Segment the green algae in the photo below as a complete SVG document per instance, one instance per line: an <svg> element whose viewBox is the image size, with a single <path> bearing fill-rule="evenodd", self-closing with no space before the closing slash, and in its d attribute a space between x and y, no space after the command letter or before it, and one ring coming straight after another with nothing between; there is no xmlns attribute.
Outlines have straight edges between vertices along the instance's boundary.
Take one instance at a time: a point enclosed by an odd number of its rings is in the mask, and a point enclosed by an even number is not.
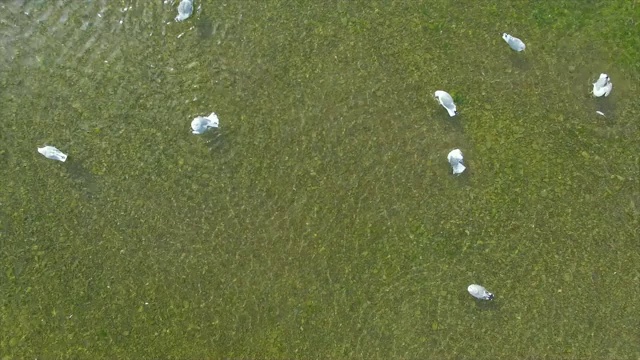
<svg viewBox="0 0 640 360"><path fill-rule="evenodd" d="M42 20L33 36L15 41L16 58L2 63L0 235L1 353L6 358L556 358L636 358L640 356L637 301L639 204L638 104L634 95L638 80L637 10L632 2L476 3L463 7L453 2L369 2L247 1L222 4L202 1L202 11L184 23L166 25L175 8L136 4L119 28L110 28L77 6L69 13L71 25L91 21L90 28L44 31L59 22L59 15ZM213 111L220 116L220 131L200 136L190 135L190 119ZM615 86L609 99L592 99L589 84L603 71L611 76ZM452 119L431 97L437 89L448 90L458 101L460 116ZM456 146L463 150L468 171L459 177L451 177L445 154ZM46 141L70 154L67 163L50 162L34 150ZM481 283L497 295L491 304L476 303L464 290L471 283ZM509 31L527 44L525 53L512 52L499 36ZM123 4L109 5L102 17L117 25ZM2 20L29 29L33 24L14 14ZM98 45L81 52L89 40Z"/></svg>

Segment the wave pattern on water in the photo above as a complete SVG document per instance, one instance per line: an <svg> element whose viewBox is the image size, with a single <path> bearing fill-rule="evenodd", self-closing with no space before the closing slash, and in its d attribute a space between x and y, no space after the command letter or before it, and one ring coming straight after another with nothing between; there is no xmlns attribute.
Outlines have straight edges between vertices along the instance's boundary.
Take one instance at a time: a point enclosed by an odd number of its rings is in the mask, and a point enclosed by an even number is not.
<svg viewBox="0 0 640 360"><path fill-rule="evenodd" d="M0 45L5 49L4 56L0 57L0 67L16 62L26 67L36 67L71 64L75 70L93 72L98 64L122 60L122 47L144 36L151 36L159 32L163 34L167 23L164 18L168 13L167 4L147 1L129 1L87 0L83 1L61 0L55 2L39 1L14 0L0 5Z"/></svg>

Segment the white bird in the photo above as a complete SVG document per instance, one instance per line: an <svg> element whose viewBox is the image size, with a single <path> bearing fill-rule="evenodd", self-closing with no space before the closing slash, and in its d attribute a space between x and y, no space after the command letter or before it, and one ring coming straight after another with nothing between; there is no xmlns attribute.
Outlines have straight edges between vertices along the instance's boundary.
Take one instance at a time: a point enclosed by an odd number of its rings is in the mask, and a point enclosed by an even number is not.
<svg viewBox="0 0 640 360"><path fill-rule="evenodd" d="M487 300L491 300L494 298L494 294L486 290L483 286L475 284L470 284L467 289L470 294L474 297L478 299Z"/></svg>
<svg viewBox="0 0 640 360"><path fill-rule="evenodd" d="M56 148L52 146L43 146L45 147L38 148L38 152L44 156L49 159L56 160L63 162L65 162L67 158L67 154L62 153L61 151Z"/></svg>
<svg viewBox="0 0 640 360"><path fill-rule="evenodd" d="M451 117L455 116L457 111L456 106L451 95L445 91L439 90L434 93L434 97L448 112Z"/></svg>
<svg viewBox="0 0 640 360"><path fill-rule="evenodd" d="M217 128L219 125L219 120L216 114L212 112L211 114L205 117L199 116L193 119L191 123L192 133L195 134L201 134L211 128Z"/></svg>
<svg viewBox="0 0 640 360"><path fill-rule="evenodd" d="M463 164L463 157L462 152L458 149L454 149L447 155L447 159L451 166L452 166L453 174L459 174L463 172L466 168Z"/></svg>
<svg viewBox="0 0 640 360"><path fill-rule="evenodd" d="M183 0L179 3L178 8L178 14L175 19L175 21L181 21L185 20L190 17L193 11L193 1L191 0Z"/></svg>
<svg viewBox="0 0 640 360"><path fill-rule="evenodd" d="M605 96L605 97L609 95L612 89L612 83L610 79L607 74L601 73L599 78L593 85L593 95L597 97Z"/></svg>
<svg viewBox="0 0 640 360"><path fill-rule="evenodd" d="M523 41L522 41L518 38L512 36L506 33L502 33L502 37L512 49L519 52L525 50L526 47Z"/></svg>

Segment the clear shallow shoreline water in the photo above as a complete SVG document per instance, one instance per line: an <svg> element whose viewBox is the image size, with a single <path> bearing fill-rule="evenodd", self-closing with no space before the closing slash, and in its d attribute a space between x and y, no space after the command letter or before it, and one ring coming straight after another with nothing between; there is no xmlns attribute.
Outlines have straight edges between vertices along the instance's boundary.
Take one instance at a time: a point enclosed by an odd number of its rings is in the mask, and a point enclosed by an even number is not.
<svg viewBox="0 0 640 360"><path fill-rule="evenodd" d="M637 288L639 183L638 126L638 41L630 29L638 26L633 6L623 1L591 6L564 2L533 6L520 2L506 8L485 1L461 9L452 2L403 4L382 2L318 4L312 2L252 1L223 5L204 1L187 22L174 24L177 3L19 2L3 3L0 109L1 173L0 220L2 324L0 352L8 358L40 357L101 358L470 358L638 358ZM190 134L190 119L213 111L220 115L220 130L200 137ZM450 92L457 101L460 116L452 120L430 95L439 88ZM592 99L589 84L606 71L615 83L610 98ZM445 154L457 147L463 150L468 171L452 178ZM469 283L481 283L497 295L492 303L478 304L465 292ZM65 164L46 160L35 149L46 142L70 154ZM525 54L515 54L499 36L506 30L527 43Z"/></svg>

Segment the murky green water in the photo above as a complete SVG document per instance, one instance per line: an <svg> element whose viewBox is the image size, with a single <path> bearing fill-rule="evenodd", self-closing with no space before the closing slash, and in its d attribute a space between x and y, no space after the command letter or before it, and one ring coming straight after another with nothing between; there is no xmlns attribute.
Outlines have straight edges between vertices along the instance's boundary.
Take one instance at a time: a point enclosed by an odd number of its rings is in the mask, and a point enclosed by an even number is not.
<svg viewBox="0 0 640 360"><path fill-rule="evenodd" d="M486 359L490 358L635 359L640 358L640 210L639 101L640 9L635 1L475 2L463 5L455 1L197 1L193 17L175 24L177 1L43 1L9 0L0 2L0 263L1 359L51 358L163 358ZM190 119L213 111L220 115L221 129L199 137L190 133ZM452 120L431 96L438 89L449 91L457 101L460 115ZM604 71L615 84L611 95L603 100L590 97L591 84ZM453 148L463 150L468 171L454 178L445 156ZM497 295L491 303L477 303L465 290L470 283L481 283ZM35 150L48 143L70 154L66 164L46 159ZM527 51L515 54L499 37L505 31L526 41Z"/></svg>

